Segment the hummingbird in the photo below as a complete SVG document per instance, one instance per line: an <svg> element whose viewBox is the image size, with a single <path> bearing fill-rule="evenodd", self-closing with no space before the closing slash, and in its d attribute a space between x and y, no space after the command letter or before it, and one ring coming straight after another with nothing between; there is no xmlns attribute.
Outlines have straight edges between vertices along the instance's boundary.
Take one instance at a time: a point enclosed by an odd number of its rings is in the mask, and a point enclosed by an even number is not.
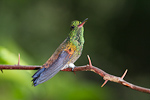
<svg viewBox="0 0 150 100"><path fill-rule="evenodd" d="M71 22L71 27L70 25L71 30L68 36L60 45L55 51L52 55L42 66L32 77L33 79L33 85L36 86L50 79L55 75L61 70L69 67L72 68L72 72L75 67L74 63L81 55L83 48L84 42L84 29L83 25L85 24L88 19L87 17L85 20L81 22L77 20Z"/></svg>

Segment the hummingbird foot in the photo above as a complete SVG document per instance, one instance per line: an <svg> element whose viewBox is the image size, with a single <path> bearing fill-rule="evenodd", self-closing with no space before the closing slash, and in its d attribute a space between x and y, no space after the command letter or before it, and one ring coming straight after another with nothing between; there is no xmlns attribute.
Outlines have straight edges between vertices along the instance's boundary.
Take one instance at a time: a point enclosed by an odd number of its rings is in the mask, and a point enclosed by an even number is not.
<svg viewBox="0 0 150 100"><path fill-rule="evenodd" d="M76 76L76 74L74 70L75 66L76 67L72 62L71 64L70 62L69 67L72 68L72 73L73 71Z"/></svg>
<svg viewBox="0 0 150 100"><path fill-rule="evenodd" d="M77 67L72 63L70 63L69 66L70 67L72 68L72 73L73 71L76 76L76 72L75 74L74 68Z"/></svg>
<svg viewBox="0 0 150 100"><path fill-rule="evenodd" d="M70 69L71 67L73 72L75 71L73 71L76 66L72 63L70 63L69 65Z"/></svg>

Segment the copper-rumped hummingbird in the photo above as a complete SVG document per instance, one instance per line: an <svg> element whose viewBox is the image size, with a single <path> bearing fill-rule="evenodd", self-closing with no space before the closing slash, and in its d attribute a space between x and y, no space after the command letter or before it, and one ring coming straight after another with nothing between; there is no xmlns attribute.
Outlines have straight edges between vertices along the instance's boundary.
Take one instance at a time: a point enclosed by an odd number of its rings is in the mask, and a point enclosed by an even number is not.
<svg viewBox="0 0 150 100"><path fill-rule="evenodd" d="M81 22L76 20L71 22L71 30L68 36L60 45L53 54L39 70L32 76L33 80L32 79L34 86L36 86L48 80L58 73L60 70L69 67L71 67L73 72L74 67L75 67L74 63L81 55L83 49L84 41L84 37L83 32L84 34L84 28L83 26L88 19L87 17L85 20Z"/></svg>

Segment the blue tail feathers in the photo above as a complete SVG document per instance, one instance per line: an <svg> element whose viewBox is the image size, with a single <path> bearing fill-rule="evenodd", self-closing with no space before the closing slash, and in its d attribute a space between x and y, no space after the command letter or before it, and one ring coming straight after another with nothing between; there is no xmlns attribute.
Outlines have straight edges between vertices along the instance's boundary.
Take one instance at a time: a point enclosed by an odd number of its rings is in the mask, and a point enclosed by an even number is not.
<svg viewBox="0 0 150 100"><path fill-rule="evenodd" d="M41 68L43 69L39 69L32 77L33 78L32 82L33 80L33 85L35 86L39 85L37 83L37 81L42 72L45 72L43 71L47 68Z"/></svg>
<svg viewBox="0 0 150 100"><path fill-rule="evenodd" d="M60 71L67 63L71 58L69 57L67 52L66 51L62 51L59 55L57 59L54 60L56 61L53 61L51 65L49 64L46 69L45 67L44 67L40 69L32 76L33 80L31 81L33 81L33 85L36 86L39 84L40 84L50 79Z"/></svg>

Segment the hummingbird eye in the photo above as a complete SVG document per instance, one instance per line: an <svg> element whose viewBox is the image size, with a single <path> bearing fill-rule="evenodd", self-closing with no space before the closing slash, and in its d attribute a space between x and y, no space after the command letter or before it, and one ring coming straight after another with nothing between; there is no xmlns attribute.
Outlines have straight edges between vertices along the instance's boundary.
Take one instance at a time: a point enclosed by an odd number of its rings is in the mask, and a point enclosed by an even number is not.
<svg viewBox="0 0 150 100"><path fill-rule="evenodd" d="M70 27L72 28L70 29L74 29L74 25Z"/></svg>

